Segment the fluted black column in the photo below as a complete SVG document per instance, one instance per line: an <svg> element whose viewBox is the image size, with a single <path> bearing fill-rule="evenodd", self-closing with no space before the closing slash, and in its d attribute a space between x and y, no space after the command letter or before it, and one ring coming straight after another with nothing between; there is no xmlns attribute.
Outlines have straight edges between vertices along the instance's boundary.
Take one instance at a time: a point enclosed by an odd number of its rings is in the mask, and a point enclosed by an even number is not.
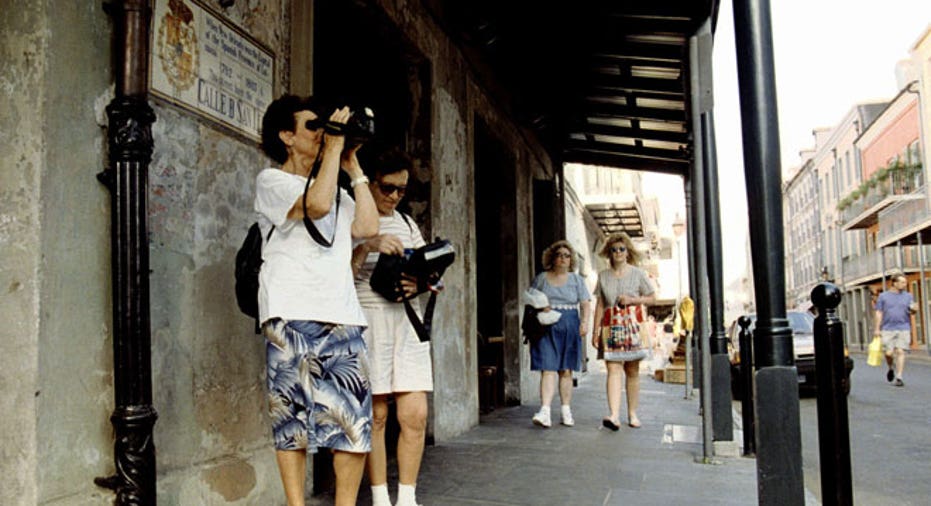
<svg viewBox="0 0 931 506"><path fill-rule="evenodd" d="M150 11L146 0L129 0L112 4L108 8L113 17L116 34L114 46L116 90L114 100L107 106L110 168L97 176L111 191L111 253L113 304L114 390L116 407L110 418L115 430L115 475L94 480L98 485L115 490L118 505L156 505L156 481L155 450L152 436L157 414L152 403L150 314L149 307L149 270L147 224L147 172L153 149L151 125L155 120L154 113L147 103L146 85Z"/></svg>

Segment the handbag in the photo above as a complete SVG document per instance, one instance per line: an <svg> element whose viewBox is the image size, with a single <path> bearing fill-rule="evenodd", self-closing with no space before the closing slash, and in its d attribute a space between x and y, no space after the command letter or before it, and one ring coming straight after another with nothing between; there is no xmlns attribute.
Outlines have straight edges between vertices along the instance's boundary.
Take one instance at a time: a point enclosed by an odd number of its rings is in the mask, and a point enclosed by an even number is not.
<svg viewBox="0 0 931 506"><path fill-rule="evenodd" d="M868 356L867 365L875 367L882 365L882 343L881 338L877 336L873 338L868 348Z"/></svg>
<svg viewBox="0 0 931 506"><path fill-rule="evenodd" d="M613 306L605 310L602 319L602 347L604 360L611 361L637 361L648 357L648 350L643 348L640 333L640 327L638 317L642 317L642 311L641 306Z"/></svg>

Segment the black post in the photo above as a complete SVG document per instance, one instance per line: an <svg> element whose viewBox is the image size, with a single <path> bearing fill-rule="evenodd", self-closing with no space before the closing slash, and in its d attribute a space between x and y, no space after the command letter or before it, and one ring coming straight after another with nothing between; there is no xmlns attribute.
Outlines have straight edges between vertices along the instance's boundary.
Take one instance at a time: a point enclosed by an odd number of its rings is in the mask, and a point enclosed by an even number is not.
<svg viewBox="0 0 931 506"><path fill-rule="evenodd" d="M753 381L753 362L752 333L749 329L752 320L745 315L738 318L738 324L740 328L739 339L740 373L738 380L743 396L741 400L742 406L743 446L743 455L747 456L756 455L756 446Z"/></svg>
<svg viewBox="0 0 931 506"><path fill-rule="evenodd" d="M153 148L151 128L156 116L147 103L147 71L150 9L146 0L127 0L108 5L115 22L116 86L114 100L107 106L110 168L97 176L111 191L111 252L113 307L114 391L116 404L111 420L115 430L115 475L94 480L97 485L115 490L118 505L156 505L156 475L155 450L152 436L157 414L152 404L148 242L147 231L147 171Z"/></svg>
<svg viewBox="0 0 931 506"><path fill-rule="evenodd" d="M737 52L745 176L746 180L756 304L758 317L754 333L754 360L755 364L758 495L759 505L804 504L804 494L797 375L794 365L792 333L785 315L785 293L781 169L769 0L734 0L734 22Z"/></svg>
<svg viewBox="0 0 931 506"><path fill-rule="evenodd" d="M698 341L700 376L700 397L702 421L703 460L709 464L714 455L713 414L711 379L711 368L709 310L708 266L707 251L702 240L706 230L706 201L709 197L705 189L705 139L704 126L701 120L705 112L711 109L709 67L703 60L703 56L710 53L710 22L707 20L689 40L690 103L691 119L694 135L691 171L692 199L692 212L689 221L693 226L689 229L695 244L693 251L696 265L696 291L692 296L695 302L695 335Z"/></svg>
<svg viewBox="0 0 931 506"><path fill-rule="evenodd" d="M840 289L834 284L822 282L811 291L812 302L819 309L814 324L815 356L817 385L818 431L821 472L822 501L826 504L841 505L851 505L853 502L848 410L844 381L846 376L844 350L844 335L842 323L837 316L836 309L842 298Z"/></svg>
<svg viewBox="0 0 931 506"><path fill-rule="evenodd" d="M713 114L710 110L702 115L702 134L705 147L703 151L705 158L704 169L707 198L705 199L706 211L707 254L711 320L710 325L710 339L713 428L714 441L733 441L733 424L730 369L730 362L727 352L727 340L724 323L724 302L721 229L717 165Z"/></svg>

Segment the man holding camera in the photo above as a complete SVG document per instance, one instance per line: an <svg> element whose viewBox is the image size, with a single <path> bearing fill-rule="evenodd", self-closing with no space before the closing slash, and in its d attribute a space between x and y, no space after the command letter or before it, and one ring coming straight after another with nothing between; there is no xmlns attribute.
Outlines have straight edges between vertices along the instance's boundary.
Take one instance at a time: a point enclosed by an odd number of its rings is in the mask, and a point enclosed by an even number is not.
<svg viewBox="0 0 931 506"><path fill-rule="evenodd" d="M902 273L891 275L892 288L880 294L875 305L875 329L874 336L881 337L888 367L886 379L898 387L904 387L902 376L904 370L906 351L910 347L911 337L911 315L917 312L917 307L911 294L906 291L907 279Z"/></svg>
<svg viewBox="0 0 931 506"><path fill-rule="evenodd" d="M311 98L284 95L270 104L262 120L262 150L281 167L263 169L257 176L254 206L265 243L262 249L263 262L259 276L259 319L266 342L266 367L269 407L279 469L289 506L304 506L306 451L324 447L333 450L337 505L354 505L371 442L371 392L366 370L367 354L362 332L367 324L355 291L349 262L352 252L352 239L364 239L376 236L379 217L355 153L358 147L345 147L346 126L352 112L346 107L334 109ZM340 169L346 172L355 191L355 200L336 185Z"/></svg>
<svg viewBox="0 0 931 506"><path fill-rule="evenodd" d="M430 341L421 342L410 322L402 302L388 300L371 288L370 281L379 255L404 255L406 251L424 246L424 240L414 221L396 209L407 189L412 160L400 150L390 150L380 154L373 164L366 164L366 171L371 181L369 186L379 214L379 235L356 246L352 259L357 292L369 326L364 335L369 350L371 387L373 396L372 448L366 467L372 487L373 506L391 506L387 484L385 433L388 414L388 397L394 394L400 431L397 449L399 480L396 506L416 506L415 489L424 447L427 411L427 393L433 389ZM411 296L417 293L417 280L405 279L400 282L404 293ZM416 300L410 300L413 307L418 308Z"/></svg>

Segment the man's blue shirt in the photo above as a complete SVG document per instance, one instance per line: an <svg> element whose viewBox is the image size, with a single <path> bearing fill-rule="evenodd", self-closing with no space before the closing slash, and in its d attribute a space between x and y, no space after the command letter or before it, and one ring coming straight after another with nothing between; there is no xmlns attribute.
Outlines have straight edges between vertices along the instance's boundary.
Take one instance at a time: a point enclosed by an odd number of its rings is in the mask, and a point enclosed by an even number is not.
<svg viewBox="0 0 931 506"><path fill-rule="evenodd" d="M902 291L897 293L893 291L887 291L880 294L876 303L875 309L882 312L882 320L880 326L880 330L910 330L910 317L909 306L913 301L912 295L906 291Z"/></svg>

